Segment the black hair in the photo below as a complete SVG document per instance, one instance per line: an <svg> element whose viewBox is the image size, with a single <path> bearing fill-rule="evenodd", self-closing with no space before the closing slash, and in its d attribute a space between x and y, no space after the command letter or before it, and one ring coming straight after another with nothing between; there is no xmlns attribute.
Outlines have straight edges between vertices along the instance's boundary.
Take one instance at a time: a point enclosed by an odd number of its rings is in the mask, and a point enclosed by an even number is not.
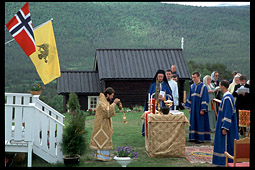
<svg viewBox="0 0 255 170"><path fill-rule="evenodd" d="M172 74L172 70L170 69L168 69L164 72L171 72Z"/></svg>
<svg viewBox="0 0 255 170"><path fill-rule="evenodd" d="M248 80L247 79L245 75L241 75L239 78L240 81L244 80Z"/></svg>
<svg viewBox="0 0 255 170"><path fill-rule="evenodd" d="M227 90L229 86L229 82L226 80L221 80L220 82L221 86L224 86Z"/></svg>
<svg viewBox="0 0 255 170"><path fill-rule="evenodd" d="M197 71L193 72L192 75L195 75L196 73L197 77L200 77L200 73Z"/></svg>
<svg viewBox="0 0 255 170"><path fill-rule="evenodd" d="M107 96L107 94L112 95L110 94L115 93L114 89L111 87L107 87L104 91L104 95Z"/></svg>

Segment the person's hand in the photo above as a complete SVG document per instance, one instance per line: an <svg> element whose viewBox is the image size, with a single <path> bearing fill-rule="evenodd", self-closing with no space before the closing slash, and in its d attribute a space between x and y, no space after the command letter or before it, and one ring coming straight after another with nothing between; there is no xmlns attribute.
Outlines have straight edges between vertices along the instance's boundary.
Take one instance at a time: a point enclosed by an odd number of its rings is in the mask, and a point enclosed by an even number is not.
<svg viewBox="0 0 255 170"><path fill-rule="evenodd" d="M226 129L222 129L222 135L226 135L227 134L227 130Z"/></svg>
<svg viewBox="0 0 255 170"><path fill-rule="evenodd" d="M113 102L116 104L120 101L120 100L121 99L115 98Z"/></svg>
<svg viewBox="0 0 255 170"><path fill-rule="evenodd" d="M200 115L204 115L204 110L201 110L200 113Z"/></svg>

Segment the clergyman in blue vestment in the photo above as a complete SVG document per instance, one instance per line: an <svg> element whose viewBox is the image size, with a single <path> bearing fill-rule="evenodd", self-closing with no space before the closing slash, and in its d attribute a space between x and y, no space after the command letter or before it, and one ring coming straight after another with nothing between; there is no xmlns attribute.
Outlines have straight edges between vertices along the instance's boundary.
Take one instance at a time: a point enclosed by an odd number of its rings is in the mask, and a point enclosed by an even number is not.
<svg viewBox="0 0 255 170"><path fill-rule="evenodd" d="M155 94L157 83L156 85L156 80L158 80L158 96L156 96L157 100L160 104L160 107L166 107L164 101L163 103L164 97L160 95L160 92L166 92L165 97L166 100L173 100L171 89L169 85L165 75L165 71L163 70L158 70L153 79L152 84L151 84L147 94L144 107L144 111L147 111L148 109L148 94L152 95L152 99L153 97L154 99L156 94ZM143 137L145 135L144 128L144 124L143 122L142 129L142 133ZM158 108L156 105L156 109Z"/></svg>
<svg viewBox="0 0 255 170"><path fill-rule="evenodd" d="M208 115L208 111L209 97L208 90L205 84L203 84L200 80L200 73L195 71L192 75L192 79L194 82L190 87L190 91L187 99L185 105L186 107L190 108L190 119L189 136L189 141L199 143L203 142L210 141L210 128Z"/></svg>
<svg viewBox="0 0 255 170"><path fill-rule="evenodd" d="M229 84L227 80L222 80L219 86L223 94L224 94L221 103L219 107L218 115L216 125L214 144L214 148L213 155L212 163L219 166L224 166L226 162L226 157L224 153L226 151L233 156L234 148L234 139L239 139L238 133L237 120L236 110L235 108L234 99L232 95L228 90ZM227 161L232 162L234 161L230 159Z"/></svg>

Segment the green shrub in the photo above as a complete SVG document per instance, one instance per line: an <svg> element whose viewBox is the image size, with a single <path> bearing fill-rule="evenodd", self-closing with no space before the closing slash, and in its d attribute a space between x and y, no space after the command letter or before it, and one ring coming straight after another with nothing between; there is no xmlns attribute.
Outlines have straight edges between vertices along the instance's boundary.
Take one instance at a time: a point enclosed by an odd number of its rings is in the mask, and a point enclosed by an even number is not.
<svg viewBox="0 0 255 170"><path fill-rule="evenodd" d="M72 112L78 109L80 109L80 106L78 97L76 93L73 92L69 94L69 99L67 104L67 108Z"/></svg>
<svg viewBox="0 0 255 170"><path fill-rule="evenodd" d="M86 135L85 126L85 114L81 111L78 109L77 109L75 114L70 115L70 119L67 120L69 121L64 128L63 133L63 137L62 142L61 144L63 153L70 156L73 156L78 154L81 155L83 154L86 148L86 144L85 139Z"/></svg>

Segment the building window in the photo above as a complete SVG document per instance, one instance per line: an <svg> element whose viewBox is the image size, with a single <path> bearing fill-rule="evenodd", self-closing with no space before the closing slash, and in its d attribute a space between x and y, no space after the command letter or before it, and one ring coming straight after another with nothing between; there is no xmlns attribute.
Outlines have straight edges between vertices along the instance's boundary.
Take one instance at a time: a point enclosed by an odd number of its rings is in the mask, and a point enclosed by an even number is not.
<svg viewBox="0 0 255 170"><path fill-rule="evenodd" d="M98 101L98 96L88 96L88 109L92 109L92 110L96 109L96 108Z"/></svg>

